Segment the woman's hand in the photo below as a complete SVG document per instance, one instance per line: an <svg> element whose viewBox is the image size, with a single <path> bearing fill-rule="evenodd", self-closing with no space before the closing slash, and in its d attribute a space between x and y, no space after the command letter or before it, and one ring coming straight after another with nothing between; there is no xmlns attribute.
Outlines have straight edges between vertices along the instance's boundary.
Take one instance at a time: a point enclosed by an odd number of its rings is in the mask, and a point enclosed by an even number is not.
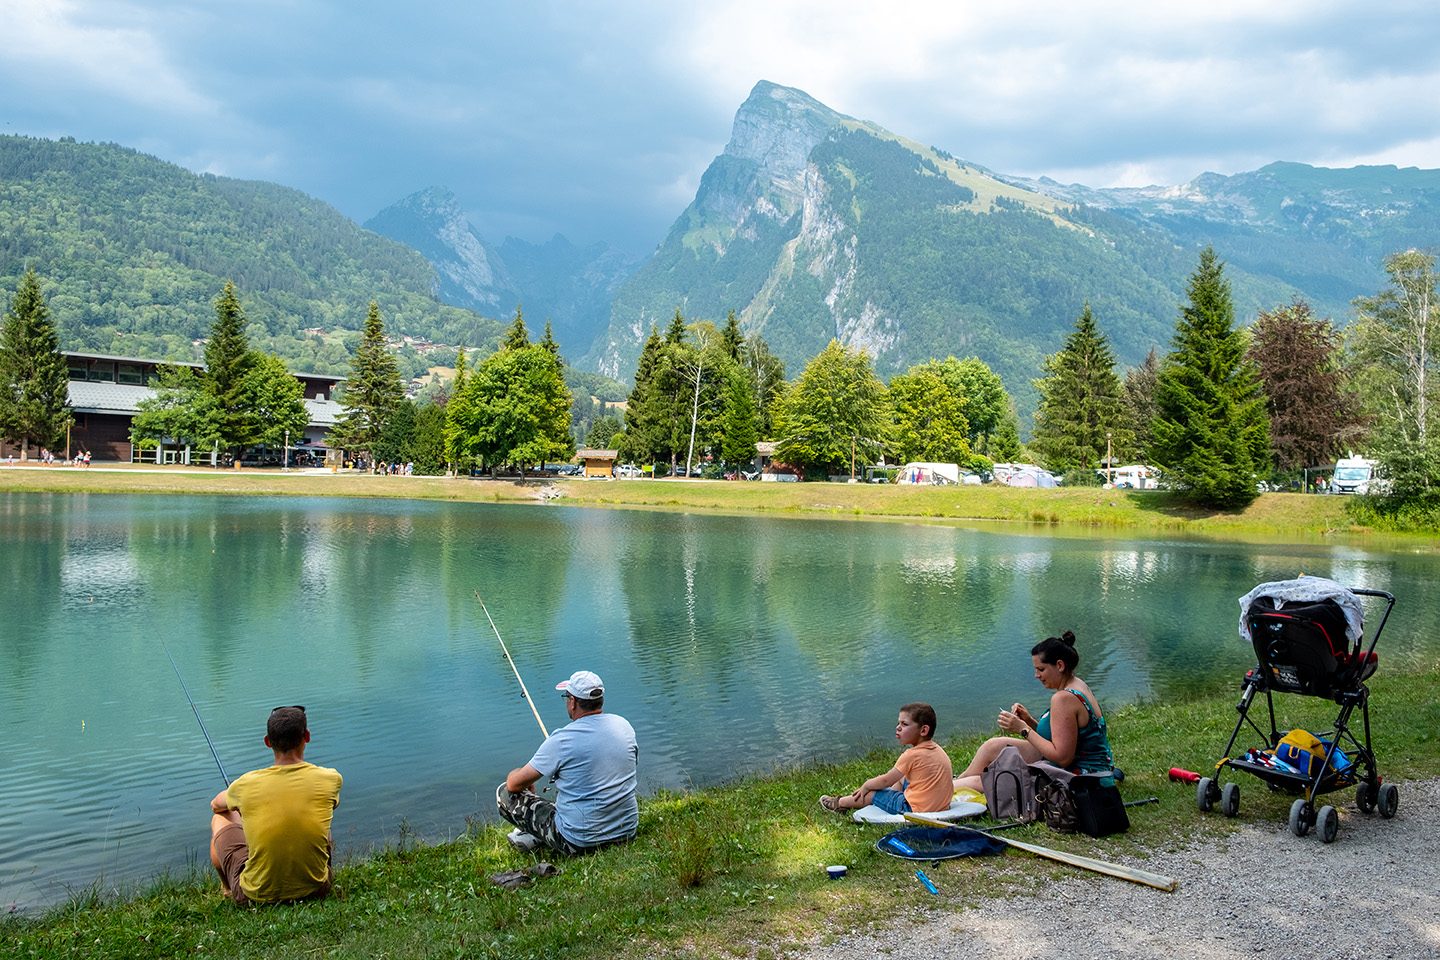
<svg viewBox="0 0 1440 960"><path fill-rule="evenodd" d="M1028 725L1016 713L1011 710L1002 710L998 716L997 722L999 727L1006 732L1014 733L1018 733L1027 728Z"/></svg>
<svg viewBox="0 0 1440 960"><path fill-rule="evenodd" d="M1035 727L1035 719L1025 707L1023 704L1017 702L1010 707L1012 713L1028 726Z"/></svg>

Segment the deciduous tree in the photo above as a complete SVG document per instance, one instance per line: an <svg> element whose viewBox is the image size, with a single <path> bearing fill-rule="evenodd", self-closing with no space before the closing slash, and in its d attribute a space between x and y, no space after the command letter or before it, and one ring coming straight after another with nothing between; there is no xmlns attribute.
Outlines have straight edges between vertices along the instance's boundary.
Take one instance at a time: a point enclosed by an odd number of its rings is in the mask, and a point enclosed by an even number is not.
<svg viewBox="0 0 1440 960"><path fill-rule="evenodd" d="M886 449L888 437L888 415L885 386L876 378L869 356L863 350L851 350L833 339L807 366L794 386L786 393L776 424L782 438L777 442L776 459L831 473L849 469L851 463L872 463Z"/></svg>
<svg viewBox="0 0 1440 960"><path fill-rule="evenodd" d="M1353 330L1352 343L1359 376L1374 420L1372 451L1382 462L1396 495L1402 498L1440 494L1440 378L1440 319L1437 315L1435 257L1412 250L1390 256L1385 263L1391 286L1374 297L1356 300L1357 322Z"/></svg>
<svg viewBox="0 0 1440 960"><path fill-rule="evenodd" d="M1251 330L1250 356L1257 368L1267 399L1271 441L1277 468L1288 472L1333 461L1355 438L1360 428L1358 411L1341 364L1341 337L1329 320L1315 317L1307 303L1298 299L1287 306L1261 312Z"/></svg>
<svg viewBox="0 0 1440 960"><path fill-rule="evenodd" d="M892 422L891 433L894 457L899 461L948 462L969 465L972 453L968 443L969 425L964 413L965 399L955 384L945 379L935 364L922 364L892 378L888 390Z"/></svg>
<svg viewBox="0 0 1440 960"><path fill-rule="evenodd" d="M23 274L0 329L0 433L20 446L22 460L28 459L30 445L55 446L73 421L68 398L69 383L67 365L59 349L59 340L36 273L31 267Z"/></svg>
<svg viewBox="0 0 1440 960"><path fill-rule="evenodd" d="M1247 356L1245 334L1236 328L1229 283L1223 277L1223 266L1212 248L1205 248L1188 285L1189 302L1182 307L1171 353L1163 360L1156 387L1156 417L1153 424L1155 458L1172 483L1200 505L1232 509L1250 504L1257 496L1257 478L1270 470L1269 428L1264 395L1256 369Z"/></svg>

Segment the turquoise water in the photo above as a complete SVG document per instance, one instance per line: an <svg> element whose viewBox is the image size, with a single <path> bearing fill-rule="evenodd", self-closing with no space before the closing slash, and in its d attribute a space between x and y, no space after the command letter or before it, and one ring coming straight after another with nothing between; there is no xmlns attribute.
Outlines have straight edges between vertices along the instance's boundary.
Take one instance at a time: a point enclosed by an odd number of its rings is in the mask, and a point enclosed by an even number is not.
<svg viewBox="0 0 1440 960"><path fill-rule="evenodd" d="M1237 598L1259 582L1310 572L1400 597L1381 647L1385 662L1432 660L1440 646L1440 610L1430 600L1440 566L1436 554L1326 545L1242 545L978 532L941 526L714 516L558 507L316 499L1 494L0 663L0 909L51 904L99 879L107 890L206 863L208 800L224 784L164 649L169 649L230 777L269 762L262 726L273 705L306 704L314 737L307 758L340 769L346 780L334 828L341 855L360 854L409 832L434 840L463 832L467 817L492 818L494 784L531 754L541 734L474 596L481 593L552 730L566 719L553 683L584 667L602 674L610 709L631 719L641 739L643 788L701 786L811 758L847 755L889 741L898 704L920 698L936 705L942 733L989 728L1000 705L1039 698L1027 651L1036 639L1072 627L1080 639L1081 671L1107 705L1198 689L1229 699L1250 660L1236 634Z"/></svg>

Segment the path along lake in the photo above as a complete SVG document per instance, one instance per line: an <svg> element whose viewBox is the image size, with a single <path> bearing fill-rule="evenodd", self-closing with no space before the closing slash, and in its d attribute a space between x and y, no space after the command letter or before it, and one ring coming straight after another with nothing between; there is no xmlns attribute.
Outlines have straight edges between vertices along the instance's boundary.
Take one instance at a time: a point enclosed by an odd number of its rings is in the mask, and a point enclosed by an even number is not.
<svg viewBox="0 0 1440 960"><path fill-rule="evenodd" d="M1027 652L1036 639L1073 627L1080 639L1081 671L1107 705L1197 691L1229 699L1251 658L1237 636L1238 598L1257 583L1311 572L1399 598L1380 648L1383 670L1432 661L1440 647L1440 609L1432 602L1440 555L1429 548L1224 543L981 531L939 525L704 515L563 507L331 499L0 494L0 740L0 910L41 908L100 882L108 890L207 863L208 801L223 783L166 652L167 646L230 777L269 763L262 726L273 705L306 704L314 737L306 758L339 769L346 779L334 827L340 856L358 855L410 835L437 840L464 832L467 817L493 818L493 790L507 770L528 760L541 735L474 595L482 594L551 730L566 722L555 682L582 668L602 674L609 709L628 717L639 732L643 789L698 787L819 757L840 758L889 742L898 705L918 698L936 705L941 735L990 729L1001 705L1043 702Z"/></svg>

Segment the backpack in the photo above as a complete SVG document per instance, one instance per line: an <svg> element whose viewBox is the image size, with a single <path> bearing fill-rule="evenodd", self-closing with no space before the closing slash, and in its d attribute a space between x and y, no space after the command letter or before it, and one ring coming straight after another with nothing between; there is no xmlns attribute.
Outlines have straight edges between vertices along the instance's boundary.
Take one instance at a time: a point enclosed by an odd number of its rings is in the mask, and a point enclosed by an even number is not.
<svg viewBox="0 0 1440 960"><path fill-rule="evenodd" d="M1116 771L1076 774L1042 761L1030 765L1035 785L1035 819L1041 819L1054 831L1068 833L1081 832L1096 838L1129 830L1129 821L1116 782Z"/></svg>
<svg viewBox="0 0 1440 960"><path fill-rule="evenodd" d="M1017 818L1027 822L1033 820L1035 800L1033 780L1030 769L1017 747L1011 746L1002 750L998 756L982 773L982 791L986 799L988 816L995 819Z"/></svg>

